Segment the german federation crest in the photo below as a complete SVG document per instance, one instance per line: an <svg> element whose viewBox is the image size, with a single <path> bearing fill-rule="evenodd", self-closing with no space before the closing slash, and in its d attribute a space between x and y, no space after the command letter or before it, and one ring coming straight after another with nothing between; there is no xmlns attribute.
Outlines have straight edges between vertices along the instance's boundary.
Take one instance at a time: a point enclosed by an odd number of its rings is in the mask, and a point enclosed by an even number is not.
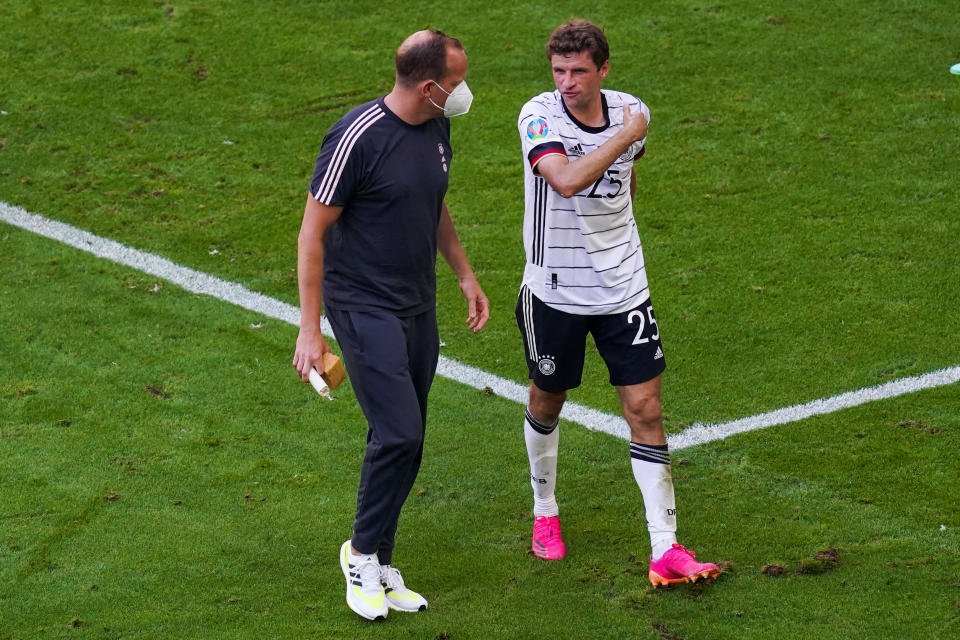
<svg viewBox="0 0 960 640"><path fill-rule="evenodd" d="M556 369L556 365L554 359L548 356L540 358L538 362L538 368L540 372L544 375L548 376L554 373Z"/></svg>

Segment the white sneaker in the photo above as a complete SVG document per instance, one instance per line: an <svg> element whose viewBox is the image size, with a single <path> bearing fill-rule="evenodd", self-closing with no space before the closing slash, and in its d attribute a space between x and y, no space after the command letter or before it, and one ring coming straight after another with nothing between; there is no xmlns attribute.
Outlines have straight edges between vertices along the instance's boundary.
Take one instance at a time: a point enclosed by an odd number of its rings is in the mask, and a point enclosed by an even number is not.
<svg viewBox="0 0 960 640"><path fill-rule="evenodd" d="M380 566L376 555L353 556L351 552L351 541L347 540L340 548L340 564L346 580L346 600L349 608L362 617L371 620L385 619L388 613L388 608L383 587L380 578Z"/></svg>
<svg viewBox="0 0 960 640"><path fill-rule="evenodd" d="M418 593L406 588L399 570L389 565L381 565L380 570L380 577L389 608L400 611L410 612L425 611L428 605L426 599Z"/></svg>

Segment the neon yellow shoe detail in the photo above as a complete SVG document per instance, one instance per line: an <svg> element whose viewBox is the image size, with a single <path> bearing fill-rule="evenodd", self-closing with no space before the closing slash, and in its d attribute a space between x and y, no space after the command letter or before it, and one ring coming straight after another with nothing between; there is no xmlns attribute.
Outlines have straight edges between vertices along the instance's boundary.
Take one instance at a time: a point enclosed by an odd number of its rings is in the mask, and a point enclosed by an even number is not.
<svg viewBox="0 0 960 640"><path fill-rule="evenodd" d="M428 604L425 598L417 592L407 589L399 570L389 565L380 566L381 583L383 586L389 608L400 611L409 612L423 611L427 609Z"/></svg>
<svg viewBox="0 0 960 640"><path fill-rule="evenodd" d="M340 548L340 564L346 580L346 600L349 608L362 617L371 620L381 620L386 618L388 610L384 589L380 581L380 566L376 555L353 556L350 550L350 540L346 540Z"/></svg>

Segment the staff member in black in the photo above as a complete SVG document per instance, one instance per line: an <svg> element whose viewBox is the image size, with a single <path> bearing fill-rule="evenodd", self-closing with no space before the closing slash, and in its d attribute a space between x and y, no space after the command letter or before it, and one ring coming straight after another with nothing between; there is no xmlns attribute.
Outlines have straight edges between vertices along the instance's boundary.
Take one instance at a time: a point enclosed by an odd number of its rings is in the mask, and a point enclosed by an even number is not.
<svg viewBox="0 0 960 640"><path fill-rule="evenodd" d="M330 348L321 333L321 299L340 346L356 396L368 422L367 447L361 472L353 537L342 545L339 558L346 580L346 603L359 615L372 620L385 617L389 608L411 612L427 608L423 596L406 588L398 570L391 565L399 513L417 475L422 457L428 394L438 362L439 342L436 315L435 265L437 249L455 273L468 306L467 326L477 333L489 319L489 304L463 251L444 200L452 157L449 117L468 112L472 95L464 82L468 59L459 40L432 29L410 35L396 51L396 82L390 93L353 109L331 128L323 141L310 186L298 243L298 276L302 321L292 364L304 381Z"/></svg>

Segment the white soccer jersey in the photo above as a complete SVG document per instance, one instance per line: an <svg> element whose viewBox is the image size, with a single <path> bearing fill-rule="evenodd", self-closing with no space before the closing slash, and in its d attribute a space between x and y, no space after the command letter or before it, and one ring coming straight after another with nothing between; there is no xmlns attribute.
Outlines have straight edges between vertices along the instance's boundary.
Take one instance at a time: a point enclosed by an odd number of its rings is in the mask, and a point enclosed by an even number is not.
<svg viewBox="0 0 960 640"><path fill-rule="evenodd" d="M570 198L561 197L535 170L537 163L548 154L564 154L572 163L600 146L622 127L624 105L629 105L634 113L638 109L649 119L649 108L637 98L622 92L602 90L602 100L607 126L591 127L579 122L569 113L558 91L539 94L524 105L518 123L524 157L525 203L523 237L527 262L522 281L542 302L558 310L581 315L614 314L634 308L649 297L644 261L629 189L633 163L644 154L644 140L636 142L610 166L600 180Z"/></svg>

